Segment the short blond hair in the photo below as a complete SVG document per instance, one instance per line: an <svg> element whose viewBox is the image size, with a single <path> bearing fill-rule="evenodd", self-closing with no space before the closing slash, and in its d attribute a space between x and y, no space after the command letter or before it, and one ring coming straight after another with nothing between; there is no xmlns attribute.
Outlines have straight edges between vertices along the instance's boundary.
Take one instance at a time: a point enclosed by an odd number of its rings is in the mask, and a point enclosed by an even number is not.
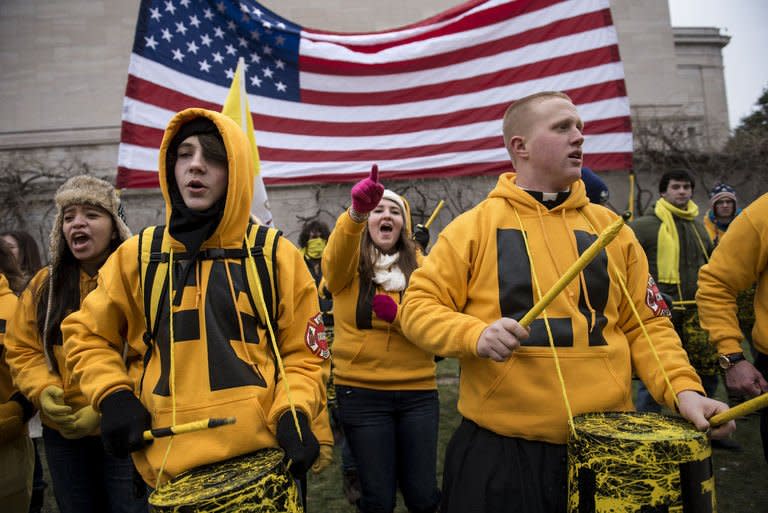
<svg viewBox="0 0 768 513"><path fill-rule="evenodd" d="M552 98L561 98L572 102L571 98L564 93L557 91L542 91L526 96L515 101L506 109L503 119L503 135L505 147L511 156L509 144L512 137L526 134L525 130L530 123L529 118L532 106L544 100Z"/></svg>

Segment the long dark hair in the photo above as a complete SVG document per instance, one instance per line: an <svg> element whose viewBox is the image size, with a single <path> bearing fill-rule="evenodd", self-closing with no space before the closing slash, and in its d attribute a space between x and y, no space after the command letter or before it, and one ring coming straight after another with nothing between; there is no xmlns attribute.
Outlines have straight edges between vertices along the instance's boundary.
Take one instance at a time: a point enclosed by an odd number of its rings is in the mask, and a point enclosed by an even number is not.
<svg viewBox="0 0 768 513"><path fill-rule="evenodd" d="M23 290L26 284L26 280L11 250L5 241L0 238L0 271L6 278L8 280L10 289L17 295Z"/></svg>
<svg viewBox="0 0 768 513"><path fill-rule="evenodd" d="M31 278L42 266L42 261L37 243L33 237L27 231L8 231L0 233L0 237L11 237L16 241L19 254L18 264L22 272Z"/></svg>
<svg viewBox="0 0 768 513"><path fill-rule="evenodd" d="M375 244L371 237L366 224L361 241L358 271L360 276L361 287L372 282L374 275L374 265L378 257L382 252ZM399 258L397 264L405 276L407 285L412 273L418 266L415 243L406 235L406 229L405 216L408 214L404 212L402 214L404 221L399 237L393 248L395 252L399 252Z"/></svg>
<svg viewBox="0 0 768 513"><path fill-rule="evenodd" d="M46 331L45 323L48 308L49 286L52 281L54 302L51 306L46 339L43 343L49 350L53 345L62 343L61 323L66 316L80 308L80 264L69 248L62 233L61 237L62 255L56 267L53 271L53 279L44 281L35 293L38 331L41 339ZM115 251L122 242L118 236L110 239L109 254ZM110 215L114 231L116 229L114 220Z"/></svg>

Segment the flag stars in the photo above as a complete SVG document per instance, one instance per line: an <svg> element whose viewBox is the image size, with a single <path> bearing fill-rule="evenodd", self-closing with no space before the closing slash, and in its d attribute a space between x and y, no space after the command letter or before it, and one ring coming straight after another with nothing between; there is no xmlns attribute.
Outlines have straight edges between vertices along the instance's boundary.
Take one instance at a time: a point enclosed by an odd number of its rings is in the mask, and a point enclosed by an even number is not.
<svg viewBox="0 0 768 513"><path fill-rule="evenodd" d="M186 8L188 8L190 3L189 0L180 0L180 4Z"/></svg>
<svg viewBox="0 0 768 513"><path fill-rule="evenodd" d="M276 46L278 46L282 47L285 43L285 37L281 35L279 35L275 37L275 42Z"/></svg>
<svg viewBox="0 0 768 513"><path fill-rule="evenodd" d="M236 50L231 44L227 44L225 47L226 53L229 55L236 55Z"/></svg>
<svg viewBox="0 0 768 513"><path fill-rule="evenodd" d="M155 37L152 36L148 37L144 37L144 38L146 42L146 46L152 49L152 50L156 50L156 47L158 43L154 38Z"/></svg>
<svg viewBox="0 0 768 513"><path fill-rule="evenodd" d="M188 52L192 53L196 55L199 48L194 41L192 41L187 43Z"/></svg>
<svg viewBox="0 0 768 513"><path fill-rule="evenodd" d="M285 69L285 65L284 61L278 59L278 60L275 61L275 64L276 68L281 70Z"/></svg>
<svg viewBox="0 0 768 513"><path fill-rule="evenodd" d="M170 31L166 28L165 27L162 31L162 33L161 38L169 42L171 41L173 36Z"/></svg>
<svg viewBox="0 0 768 513"><path fill-rule="evenodd" d="M211 67L209 63L205 59L201 61L199 61L200 70L205 72L209 72Z"/></svg>
<svg viewBox="0 0 768 513"><path fill-rule="evenodd" d="M201 44L210 48L212 40L211 37L207 34L203 34L201 37Z"/></svg>
<svg viewBox="0 0 768 513"><path fill-rule="evenodd" d="M189 16L190 21L190 25L194 26L195 28L199 28L200 24L201 23L199 19L196 15L191 15L193 16Z"/></svg>
<svg viewBox="0 0 768 513"><path fill-rule="evenodd" d="M263 21L262 22L262 26L267 30L271 30L272 26L272 25L269 21L265 20Z"/></svg>
<svg viewBox="0 0 768 513"><path fill-rule="evenodd" d="M170 12L172 15L175 14L176 7L173 5L172 1L165 1L165 11Z"/></svg>
<svg viewBox="0 0 768 513"><path fill-rule="evenodd" d="M285 24L282 22L278 22L277 24L277 28L281 30L285 30L287 28Z"/></svg>
<svg viewBox="0 0 768 513"><path fill-rule="evenodd" d="M227 24L227 28L232 31L236 31L237 26L235 22L231 20L229 20Z"/></svg>
<svg viewBox="0 0 768 513"><path fill-rule="evenodd" d="M210 8L206 8L203 13L205 19L209 20L212 19L214 15Z"/></svg>
<svg viewBox="0 0 768 513"><path fill-rule="evenodd" d="M238 46L242 47L247 48L247 42L245 38L241 37L239 37L238 40Z"/></svg>
<svg viewBox="0 0 768 513"><path fill-rule="evenodd" d="M182 51L178 48L173 50L173 60L178 60L179 62L183 62L184 55Z"/></svg>
<svg viewBox="0 0 768 513"><path fill-rule="evenodd" d="M159 8L151 8L150 11L150 17L156 21L160 21L161 17L160 13Z"/></svg>
<svg viewBox="0 0 768 513"><path fill-rule="evenodd" d="M223 63L223 56L218 52L216 52L212 54L212 55L214 62L219 63L219 64Z"/></svg>
<svg viewBox="0 0 768 513"><path fill-rule="evenodd" d="M227 78L231 80L232 79L234 78L234 70L231 69L233 68L228 68L225 72Z"/></svg>
<svg viewBox="0 0 768 513"><path fill-rule="evenodd" d="M260 63L261 59L260 55L257 53L251 53L250 56L251 63L252 62Z"/></svg>
<svg viewBox="0 0 768 513"><path fill-rule="evenodd" d="M263 53L266 55L271 55L272 53L272 49L270 46L266 45L264 45L262 49Z"/></svg>
<svg viewBox="0 0 768 513"><path fill-rule="evenodd" d="M256 7L255 6L252 10L253 14L260 18L262 17L262 11Z"/></svg>
<svg viewBox="0 0 768 513"><path fill-rule="evenodd" d="M186 27L182 22L177 22L175 23L176 27L176 32L183 34L181 35L186 35L187 28Z"/></svg>
<svg viewBox="0 0 768 513"><path fill-rule="evenodd" d="M224 34L223 30L219 27L214 27L214 36L222 39L224 38Z"/></svg>
<svg viewBox="0 0 768 513"><path fill-rule="evenodd" d="M240 6L240 10L245 13L248 13L249 11L249 10L248 6L243 3L241 3Z"/></svg>
<svg viewBox="0 0 768 513"><path fill-rule="evenodd" d="M267 78L272 78L274 73L269 67L262 69L263 75Z"/></svg>
<svg viewBox="0 0 768 513"><path fill-rule="evenodd" d="M260 40L260 34L259 32L254 30L250 32L251 39L256 40L256 41Z"/></svg>
<svg viewBox="0 0 768 513"><path fill-rule="evenodd" d="M287 88L287 86L282 82L276 82L275 85L278 91L281 92L285 92Z"/></svg>
<svg viewBox="0 0 768 513"><path fill-rule="evenodd" d="M217 5L217 10L222 13L224 13L226 9L226 7L224 3L223 2L219 2Z"/></svg>
<svg viewBox="0 0 768 513"><path fill-rule="evenodd" d="M251 83L252 85L257 87L261 87L262 83L262 81L258 76L254 75L251 78Z"/></svg>

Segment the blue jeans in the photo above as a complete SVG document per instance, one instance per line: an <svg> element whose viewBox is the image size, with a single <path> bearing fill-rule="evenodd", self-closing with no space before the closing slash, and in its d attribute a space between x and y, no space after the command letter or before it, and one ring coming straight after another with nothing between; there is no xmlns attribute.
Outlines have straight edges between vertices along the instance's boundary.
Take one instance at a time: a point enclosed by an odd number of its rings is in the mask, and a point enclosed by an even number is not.
<svg viewBox="0 0 768 513"><path fill-rule="evenodd" d="M65 439L58 431L43 426L43 438L45 451L57 504L61 513L144 513L148 511L147 495L145 489L143 497L137 498L134 489L134 467L131 458L115 458L105 452L100 437L90 436L74 440Z"/></svg>
<svg viewBox="0 0 768 513"><path fill-rule="evenodd" d="M440 498L436 475L437 443L439 412L438 394L436 390L416 391L386 391L336 385L337 396L343 429L356 461L362 492L358 506L363 513L391 513L395 507L398 484L408 510L414 513L431 513L436 511Z"/></svg>
<svg viewBox="0 0 768 513"><path fill-rule="evenodd" d="M636 410L639 412L646 412L661 413L661 405L655 401L642 381L640 381L635 402ZM708 397L712 398L717 390L719 375L700 375L703 387Z"/></svg>

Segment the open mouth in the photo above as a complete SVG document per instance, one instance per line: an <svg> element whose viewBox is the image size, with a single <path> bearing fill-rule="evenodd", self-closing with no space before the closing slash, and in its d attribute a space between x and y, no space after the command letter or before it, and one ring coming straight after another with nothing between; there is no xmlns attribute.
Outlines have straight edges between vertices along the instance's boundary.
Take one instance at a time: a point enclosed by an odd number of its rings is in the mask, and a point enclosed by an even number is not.
<svg viewBox="0 0 768 513"><path fill-rule="evenodd" d="M90 240L90 238L87 234L75 234L71 236L70 241L71 239L71 248L76 250L85 246Z"/></svg>
<svg viewBox="0 0 768 513"><path fill-rule="evenodd" d="M390 233L393 231L394 227L389 223L384 222L380 224L379 230L383 233Z"/></svg>
<svg viewBox="0 0 768 513"><path fill-rule="evenodd" d="M571 152L568 156L569 158L581 160L583 156L583 152L580 150L576 150L578 151Z"/></svg>
<svg viewBox="0 0 768 513"><path fill-rule="evenodd" d="M187 183L187 188L192 191L195 192L200 192L206 189L206 186L199 180L192 180Z"/></svg>

